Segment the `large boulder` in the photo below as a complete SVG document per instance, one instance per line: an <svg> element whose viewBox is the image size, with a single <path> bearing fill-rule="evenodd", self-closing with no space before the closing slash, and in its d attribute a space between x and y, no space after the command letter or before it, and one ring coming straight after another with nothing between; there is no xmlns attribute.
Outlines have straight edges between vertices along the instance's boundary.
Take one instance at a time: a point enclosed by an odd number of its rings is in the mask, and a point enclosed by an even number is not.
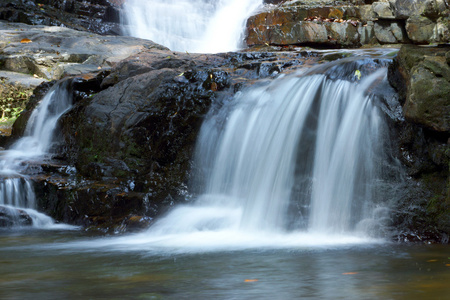
<svg viewBox="0 0 450 300"><path fill-rule="evenodd" d="M405 117L412 122L416 123L435 131L445 133L450 132L450 100L449 96L450 90L450 70L448 58L450 55L450 47L419 47L410 45L406 45L401 48L391 70L391 77L394 78L393 83L398 89L404 102L404 109Z"/></svg>
<svg viewBox="0 0 450 300"><path fill-rule="evenodd" d="M131 55L149 48L168 49L150 41L135 38L115 36L100 36L63 27L47 26L38 25L32 26L19 23L8 23L0 20L0 33L2 37L0 44L0 70L2 70L34 75L36 77L49 80L62 78L69 75L78 75L91 72L96 72L100 69L107 69Z"/></svg>

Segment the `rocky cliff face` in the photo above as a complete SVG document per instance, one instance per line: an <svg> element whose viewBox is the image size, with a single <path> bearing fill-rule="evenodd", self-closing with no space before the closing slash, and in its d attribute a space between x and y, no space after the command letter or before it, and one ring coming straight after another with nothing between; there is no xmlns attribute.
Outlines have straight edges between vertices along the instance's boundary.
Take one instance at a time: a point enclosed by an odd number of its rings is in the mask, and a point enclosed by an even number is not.
<svg viewBox="0 0 450 300"><path fill-rule="evenodd" d="M450 39L450 6L445 0L391 0L369 1L334 1L318 0L312 1L292 0L290 1L283 1L277 5L266 5L263 11L249 18L247 25L248 32L246 41L248 46L269 45L281 46L298 45L306 45L326 47L359 47L363 45L410 43L418 44L441 43L448 43Z"/></svg>

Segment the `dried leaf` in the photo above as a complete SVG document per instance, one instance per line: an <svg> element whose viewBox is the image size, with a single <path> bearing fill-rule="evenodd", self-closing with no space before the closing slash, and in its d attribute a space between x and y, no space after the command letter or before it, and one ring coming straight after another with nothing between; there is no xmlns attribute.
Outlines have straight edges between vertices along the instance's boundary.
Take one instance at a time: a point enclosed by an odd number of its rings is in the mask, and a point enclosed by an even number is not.
<svg viewBox="0 0 450 300"><path fill-rule="evenodd" d="M31 43L32 41L30 39L26 38L23 39L19 42L24 43Z"/></svg>

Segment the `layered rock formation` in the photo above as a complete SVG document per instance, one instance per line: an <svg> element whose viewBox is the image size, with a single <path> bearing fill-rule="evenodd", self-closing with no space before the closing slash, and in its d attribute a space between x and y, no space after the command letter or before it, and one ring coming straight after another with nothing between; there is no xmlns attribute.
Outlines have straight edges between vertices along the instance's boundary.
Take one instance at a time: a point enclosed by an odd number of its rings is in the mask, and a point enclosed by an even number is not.
<svg viewBox="0 0 450 300"><path fill-rule="evenodd" d="M249 18L247 25L248 32L246 41L248 46L269 45L287 46L292 45L306 45L326 47L358 47L369 44L386 44L409 43L421 44L438 43L448 43L450 39L450 6L445 0L406 0L354 1L332 1L320 0L314 1L292 0L284 1L279 5L265 6L263 11Z"/></svg>
<svg viewBox="0 0 450 300"><path fill-rule="evenodd" d="M86 0L82 1L72 0L66 0L62 1L56 0L2 0L0 4L0 20L5 20L11 22L19 22L31 25L36 25L59 26L71 28L83 31L88 31L100 34L119 35L122 33L120 25L120 8L125 0Z"/></svg>

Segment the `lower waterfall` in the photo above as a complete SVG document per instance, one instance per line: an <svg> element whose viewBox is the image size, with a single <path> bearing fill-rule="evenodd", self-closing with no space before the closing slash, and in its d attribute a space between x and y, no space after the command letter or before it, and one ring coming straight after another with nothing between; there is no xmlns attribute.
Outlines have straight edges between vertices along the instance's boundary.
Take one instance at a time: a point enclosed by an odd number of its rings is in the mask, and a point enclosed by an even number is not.
<svg viewBox="0 0 450 300"><path fill-rule="evenodd" d="M374 93L381 83L386 83L387 70L383 67L364 74L360 80L352 65L336 65L331 72L320 74L316 71L281 77L264 86L252 87L237 94L232 101L226 101L211 111L202 126L197 143L196 165L200 168L200 192L193 204L176 206L158 220L144 233L95 242L96 246L115 246L121 249L149 249L179 252L234 250L265 247L272 248L346 245L382 241L384 225L388 225L390 193L386 187L389 180L386 166L392 162L389 145L389 135L381 102ZM340 76L349 70L351 75ZM396 172L395 162L391 167Z"/></svg>

